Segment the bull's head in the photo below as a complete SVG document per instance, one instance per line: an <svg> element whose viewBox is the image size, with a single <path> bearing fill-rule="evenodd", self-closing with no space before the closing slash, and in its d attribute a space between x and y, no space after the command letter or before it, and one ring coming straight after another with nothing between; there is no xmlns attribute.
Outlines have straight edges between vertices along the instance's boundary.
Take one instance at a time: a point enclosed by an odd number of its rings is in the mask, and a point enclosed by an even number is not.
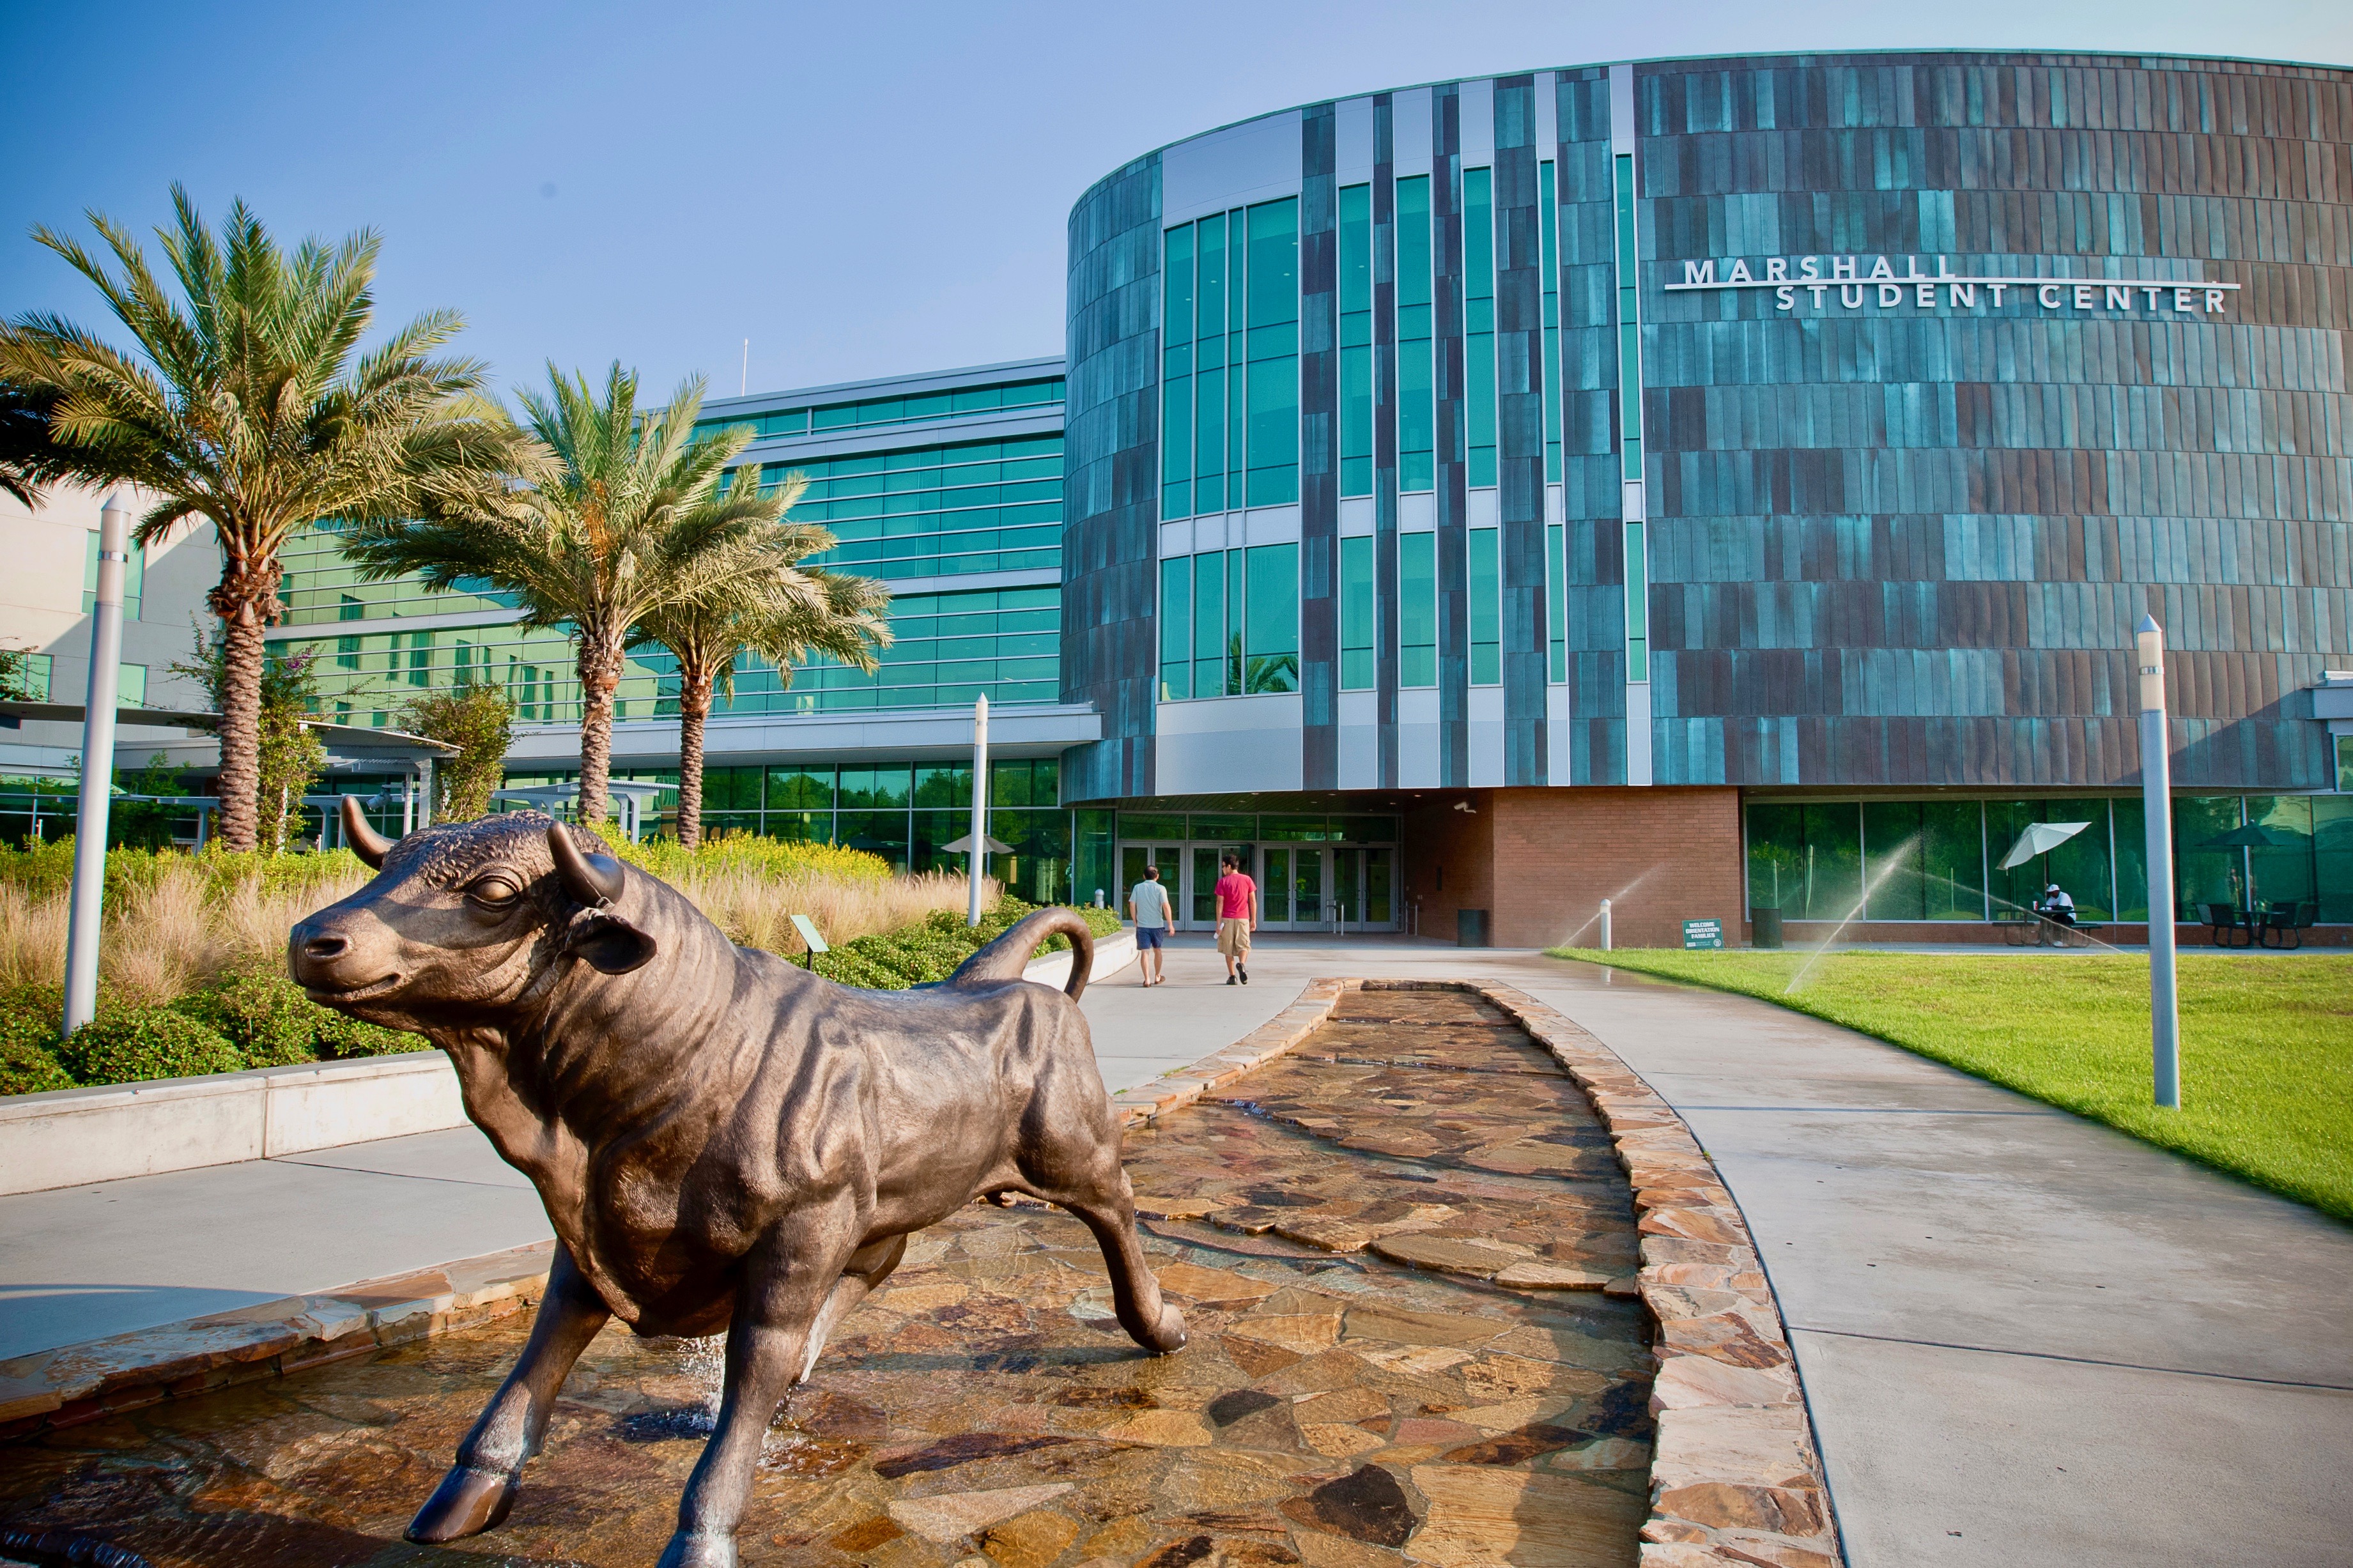
<svg viewBox="0 0 2353 1568"><path fill-rule="evenodd" d="M353 797L345 797L343 818L349 844L378 874L366 887L295 925L289 939L290 973L314 999L371 1022L416 1029L493 1013L522 1000L553 967L584 963L607 974L627 973L655 956L656 940L618 906L634 900L631 873L590 835L584 851L571 829L537 812L516 813L419 831L394 843L373 832Z"/></svg>

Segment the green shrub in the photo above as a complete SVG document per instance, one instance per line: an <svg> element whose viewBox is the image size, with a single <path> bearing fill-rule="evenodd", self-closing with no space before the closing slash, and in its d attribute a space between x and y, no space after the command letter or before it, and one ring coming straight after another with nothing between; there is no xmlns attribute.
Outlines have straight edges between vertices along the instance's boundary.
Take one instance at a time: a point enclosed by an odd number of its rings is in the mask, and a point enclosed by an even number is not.
<svg viewBox="0 0 2353 1568"><path fill-rule="evenodd" d="M902 989L946 979L968 958L1039 907L1008 895L1000 899L976 928L965 925L964 916L954 910L934 910L922 921L892 931L860 938L817 958L816 972L842 984L874 989ZM1118 931L1122 925L1115 911L1086 909L1079 911L1098 938ZM1069 948L1069 939L1057 935L1039 944L1039 955Z"/></svg>
<svg viewBox="0 0 2353 1568"><path fill-rule="evenodd" d="M72 1078L67 1074L52 1050L37 1044L14 1038L0 1038L0 1096L36 1093L77 1087Z"/></svg>
<svg viewBox="0 0 2353 1568"><path fill-rule="evenodd" d="M320 1057L339 1059L411 1052L433 1048L430 1041L418 1035L376 1026L312 1004L319 1016L315 1038Z"/></svg>
<svg viewBox="0 0 2353 1568"><path fill-rule="evenodd" d="M215 1029L238 1049L245 1067L260 1068L293 1065L318 1059L317 1040L322 1020L334 1015L311 1001L302 989L282 976L258 972L232 976L219 988L182 997L173 1006Z"/></svg>
<svg viewBox="0 0 2353 1568"><path fill-rule="evenodd" d="M237 1048L216 1029L169 1005L104 1011L63 1043L57 1055L66 1070L83 1084L112 1084L237 1071L246 1065Z"/></svg>

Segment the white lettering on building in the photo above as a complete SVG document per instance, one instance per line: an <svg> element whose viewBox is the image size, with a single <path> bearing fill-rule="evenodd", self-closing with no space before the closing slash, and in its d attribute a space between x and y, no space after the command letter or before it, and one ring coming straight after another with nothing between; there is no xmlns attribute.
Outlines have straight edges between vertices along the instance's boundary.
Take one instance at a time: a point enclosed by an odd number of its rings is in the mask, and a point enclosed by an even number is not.
<svg viewBox="0 0 2353 1568"><path fill-rule="evenodd" d="M1881 309L1979 309L1981 289L1987 303L2000 308L2011 289L2046 311L2143 311L2211 317L2224 312L2229 295L2242 288L2239 283L2168 279L2149 282L1964 272L1955 268L1951 257L1936 257L1934 273L1921 270L1923 258L1878 256L1862 271L1862 256L1761 257L1756 271L1747 258L1682 261L1683 280L1663 285L1668 292L1770 288L1777 310L1793 311L1805 302L1817 311L1831 309L1827 297L1835 290L1838 309L1855 311L1870 301ZM1892 266L1895 258L1905 263L1901 273Z"/></svg>

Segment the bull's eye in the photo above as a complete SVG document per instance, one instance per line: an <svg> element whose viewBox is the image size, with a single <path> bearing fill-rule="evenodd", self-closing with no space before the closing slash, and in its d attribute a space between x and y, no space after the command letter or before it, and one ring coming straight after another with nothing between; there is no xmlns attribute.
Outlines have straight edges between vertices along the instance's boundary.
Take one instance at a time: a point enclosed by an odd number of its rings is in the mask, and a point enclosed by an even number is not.
<svg viewBox="0 0 2353 1568"><path fill-rule="evenodd" d="M504 876L491 874L474 881L467 889L469 898L479 906L492 910L502 910L512 905L521 894L514 882Z"/></svg>

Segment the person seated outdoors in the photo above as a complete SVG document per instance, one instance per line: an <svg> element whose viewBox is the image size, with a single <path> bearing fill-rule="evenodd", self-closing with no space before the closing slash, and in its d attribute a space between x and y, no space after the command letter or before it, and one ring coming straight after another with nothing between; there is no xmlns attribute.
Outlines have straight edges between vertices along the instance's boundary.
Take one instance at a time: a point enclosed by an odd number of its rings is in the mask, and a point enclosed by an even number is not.
<svg viewBox="0 0 2353 1568"><path fill-rule="evenodd" d="M2077 922L2073 900L2055 881L2047 887L2035 912L2049 924L2063 928L2073 928Z"/></svg>

